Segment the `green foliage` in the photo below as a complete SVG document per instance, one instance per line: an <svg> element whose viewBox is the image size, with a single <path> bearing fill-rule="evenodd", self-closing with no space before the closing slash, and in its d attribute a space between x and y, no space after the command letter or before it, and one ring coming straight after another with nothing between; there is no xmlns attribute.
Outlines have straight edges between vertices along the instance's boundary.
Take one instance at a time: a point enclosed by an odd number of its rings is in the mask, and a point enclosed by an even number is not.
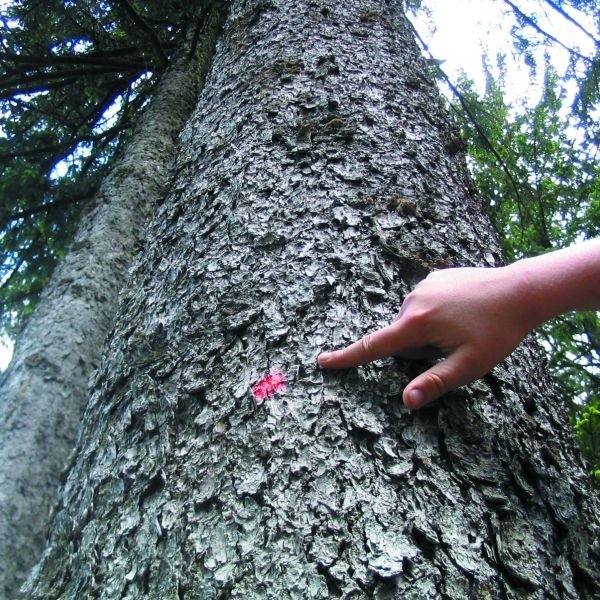
<svg viewBox="0 0 600 600"><path fill-rule="evenodd" d="M578 420L573 425L583 453L592 466L591 474L596 486L600 488L600 398L586 406Z"/></svg>
<svg viewBox="0 0 600 600"><path fill-rule="evenodd" d="M81 212L92 199L104 172L135 126L136 120L148 98L159 74L165 69L186 28L198 25L190 3L164 2L158 3L135 0L14 0L4 6L0 19L0 332L14 332L33 308L56 263L65 252Z"/></svg>

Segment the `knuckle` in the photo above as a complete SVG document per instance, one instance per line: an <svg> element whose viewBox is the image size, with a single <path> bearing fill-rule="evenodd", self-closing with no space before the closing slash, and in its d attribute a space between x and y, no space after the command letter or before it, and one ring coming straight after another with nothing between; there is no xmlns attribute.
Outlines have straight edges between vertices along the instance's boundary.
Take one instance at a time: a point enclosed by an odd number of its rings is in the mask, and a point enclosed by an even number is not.
<svg viewBox="0 0 600 600"><path fill-rule="evenodd" d="M432 310L425 308L420 308L407 311L404 315L404 320L407 325L412 326L416 328L421 328L425 326L430 320L432 315Z"/></svg>
<svg viewBox="0 0 600 600"><path fill-rule="evenodd" d="M437 395L441 395L447 391L448 391L448 387L443 377L438 373L434 371L427 374L431 387L434 388Z"/></svg>
<svg viewBox="0 0 600 600"><path fill-rule="evenodd" d="M367 335L361 339L361 350L366 354L371 354L373 350L373 339L372 334Z"/></svg>

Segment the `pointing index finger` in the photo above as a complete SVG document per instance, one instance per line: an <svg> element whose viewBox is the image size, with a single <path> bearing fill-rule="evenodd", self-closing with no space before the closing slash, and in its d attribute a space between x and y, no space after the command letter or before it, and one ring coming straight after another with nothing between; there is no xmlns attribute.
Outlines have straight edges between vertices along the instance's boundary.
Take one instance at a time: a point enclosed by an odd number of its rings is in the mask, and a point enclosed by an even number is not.
<svg viewBox="0 0 600 600"><path fill-rule="evenodd" d="M317 360L320 367L339 369L353 367L365 364L372 361L398 354L408 346L402 331L403 327L400 320L381 329L371 333L343 349L319 355Z"/></svg>

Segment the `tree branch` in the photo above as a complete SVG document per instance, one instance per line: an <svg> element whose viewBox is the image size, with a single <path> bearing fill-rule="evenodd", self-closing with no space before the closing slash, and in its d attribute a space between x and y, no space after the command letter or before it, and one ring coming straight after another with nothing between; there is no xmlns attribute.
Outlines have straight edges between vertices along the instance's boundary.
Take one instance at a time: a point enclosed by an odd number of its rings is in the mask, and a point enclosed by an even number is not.
<svg viewBox="0 0 600 600"><path fill-rule="evenodd" d="M62 199L50 202L13 213L9 215L0 217L0 228L3 228L10 223L17 220L27 218L42 213L46 212L67 204L69 200L66 198L62 198Z"/></svg>
<svg viewBox="0 0 600 600"><path fill-rule="evenodd" d="M210 7L210 3L207 3L199 16L196 20L196 24L193 35L192 41L190 47L189 54L188 54L190 58L194 57L195 55L202 27L203 26L209 11Z"/></svg>
<svg viewBox="0 0 600 600"><path fill-rule="evenodd" d="M117 75L123 73L109 69L105 69L98 68L94 69L78 69L67 74L66 72L46 75L41 74L35 77L25 78L18 82L13 82L13 87L9 87L5 82L0 82L0 100L11 100L14 96L22 94L32 94L45 92L70 86L76 83L83 76L108 74L113 73ZM148 70L145 68L129 71L139 75ZM47 79L60 79L52 84Z"/></svg>
<svg viewBox="0 0 600 600"><path fill-rule="evenodd" d="M158 67L162 70L168 65L168 58L165 53L161 43L153 28L146 22L144 18L137 13L127 0L113 0L113 2L120 6L129 17L135 25L141 29L149 40L155 52L158 63Z"/></svg>
<svg viewBox="0 0 600 600"><path fill-rule="evenodd" d="M552 0L545 0L550 6L564 18L575 26L590 39L594 42L596 46L600 46L600 41L596 39L594 35L592 34L585 28L575 19L570 15L560 6Z"/></svg>
<svg viewBox="0 0 600 600"><path fill-rule="evenodd" d="M25 219L38 214L50 212L58 208L81 201L85 201L94 196L98 189L99 184L90 179L79 184L75 192L70 193L66 190L59 191L58 198L37 206L33 206L11 214L7 214L3 216L0 215L0 228L4 229L9 224L19 219Z"/></svg>
<svg viewBox="0 0 600 600"><path fill-rule="evenodd" d="M125 61L111 58L107 56L103 56L99 54L65 55L60 56L50 55L45 56L19 55L4 52L0 52L0 60L10 63L14 63L34 67L45 67L57 65L91 65L109 68L114 68L128 70L139 67L146 64L138 54L138 61Z"/></svg>
<svg viewBox="0 0 600 600"><path fill-rule="evenodd" d="M510 0L504 0L504 2L510 6L514 13L539 33L560 46L572 55L588 63L593 63L593 60L574 50L543 29L536 23L534 19L524 13Z"/></svg>
<svg viewBox="0 0 600 600"><path fill-rule="evenodd" d="M117 69L110 67L99 67L76 69L46 73L41 73L25 74L18 77L9 77L4 79L0 78L0 89L5 89L11 87L18 88L19 86L66 78L70 79L91 75L91 76L108 73L120 73L124 71L132 71L137 72L147 70L147 65L143 63L131 66L125 69L121 68Z"/></svg>

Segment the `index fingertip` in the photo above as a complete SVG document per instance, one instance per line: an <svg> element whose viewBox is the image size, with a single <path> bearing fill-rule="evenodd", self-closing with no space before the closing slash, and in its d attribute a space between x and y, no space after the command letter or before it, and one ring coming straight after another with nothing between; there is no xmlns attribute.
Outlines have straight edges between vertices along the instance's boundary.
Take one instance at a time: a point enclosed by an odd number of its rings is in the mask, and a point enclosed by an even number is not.
<svg viewBox="0 0 600 600"><path fill-rule="evenodd" d="M333 357L333 353L329 352L324 352L326 353L321 353L317 358L317 364L321 367L327 367L330 363Z"/></svg>

